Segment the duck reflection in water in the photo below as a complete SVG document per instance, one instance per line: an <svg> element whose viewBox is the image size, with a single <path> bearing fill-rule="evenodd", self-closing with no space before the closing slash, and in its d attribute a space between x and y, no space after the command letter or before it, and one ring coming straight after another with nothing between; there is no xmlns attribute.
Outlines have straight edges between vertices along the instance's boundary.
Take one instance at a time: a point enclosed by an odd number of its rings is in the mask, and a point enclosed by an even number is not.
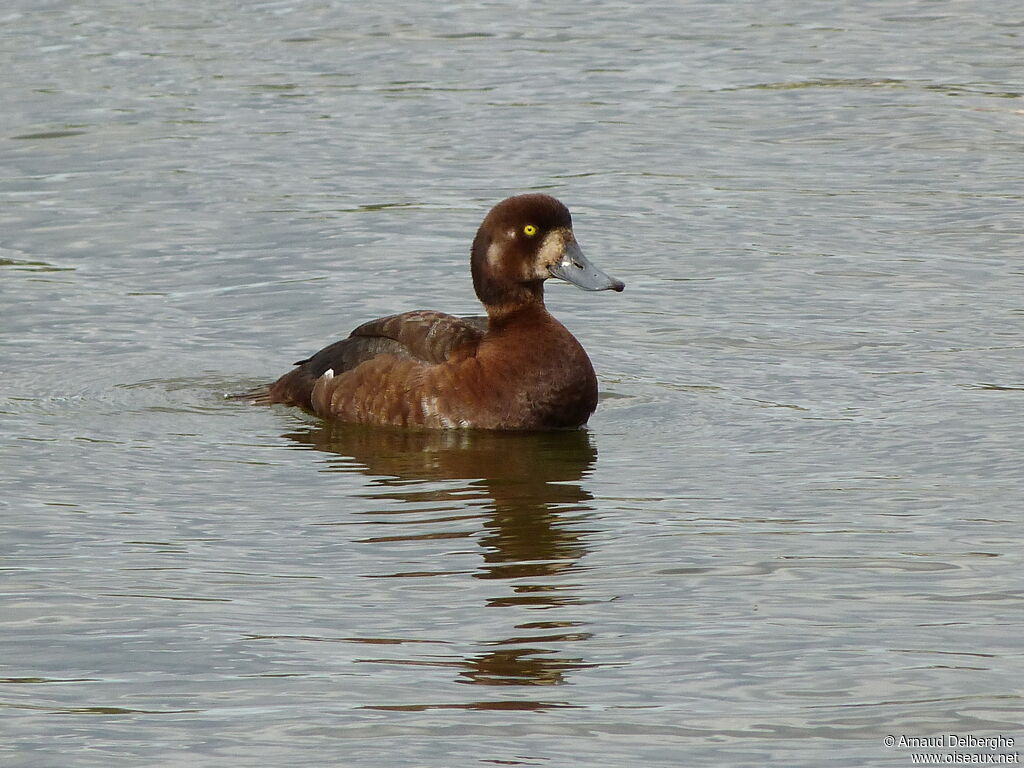
<svg viewBox="0 0 1024 768"><path fill-rule="evenodd" d="M375 478L375 484L386 490L369 498L439 504L461 513L477 504L483 512L483 535L479 538L485 565L473 576L487 580L516 579L509 593L490 597L487 606L536 609L564 607L581 602L564 583L546 585L542 579L570 572L587 551L580 521L591 509L592 495L579 484L595 463L597 452L586 431L520 433L420 430L328 423L284 435L301 444L336 456L327 463L339 471L360 471ZM595 666L577 658L566 658L550 646L589 638L576 621L557 616L514 625L513 636L479 642L488 649L454 664L461 668L459 682L488 685L554 685L564 682L568 670ZM363 538L364 543L452 538L450 530ZM466 706L488 708L494 706L533 709L556 705L525 702L481 702ZM421 482L466 481L457 488L423 489ZM447 526L464 514L439 519ZM453 535L475 536L478 530ZM398 577L424 574L389 574Z"/></svg>

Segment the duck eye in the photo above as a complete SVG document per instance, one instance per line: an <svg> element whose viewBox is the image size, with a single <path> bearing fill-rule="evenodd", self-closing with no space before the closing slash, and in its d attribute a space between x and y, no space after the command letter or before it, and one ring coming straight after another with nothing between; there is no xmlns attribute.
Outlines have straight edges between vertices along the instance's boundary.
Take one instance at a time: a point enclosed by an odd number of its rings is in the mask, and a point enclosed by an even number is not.
<svg viewBox="0 0 1024 768"><path fill-rule="evenodd" d="M537 234L537 227L531 224L524 225L523 232L524 234L531 237Z"/></svg>

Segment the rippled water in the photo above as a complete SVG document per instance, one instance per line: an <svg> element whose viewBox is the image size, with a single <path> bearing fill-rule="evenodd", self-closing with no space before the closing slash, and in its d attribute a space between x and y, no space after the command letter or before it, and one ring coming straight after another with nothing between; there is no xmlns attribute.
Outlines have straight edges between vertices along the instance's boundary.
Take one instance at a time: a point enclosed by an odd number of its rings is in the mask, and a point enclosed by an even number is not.
<svg viewBox="0 0 1024 768"><path fill-rule="evenodd" d="M1024 430L1021 11L1001 2L563 4L266 2L135 3L10 0L0 12L0 344L0 569L0 761L4 766L249 765L909 766L912 750L884 746L885 735L1002 734L1024 744L1021 564ZM326 426L295 412L223 401L222 395L267 380L367 318L410 308L476 312L466 264L469 242L484 212L508 193L544 189L565 200L588 256L629 285L621 296L551 286L548 304L592 353L603 397L587 432L549 435L431 434Z"/></svg>

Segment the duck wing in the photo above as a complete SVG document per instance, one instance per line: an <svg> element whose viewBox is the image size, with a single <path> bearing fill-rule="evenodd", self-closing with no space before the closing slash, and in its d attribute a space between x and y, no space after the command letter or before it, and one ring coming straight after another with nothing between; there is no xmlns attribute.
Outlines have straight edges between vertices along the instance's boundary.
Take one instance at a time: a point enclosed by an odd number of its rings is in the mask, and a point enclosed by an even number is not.
<svg viewBox="0 0 1024 768"><path fill-rule="evenodd" d="M393 315L370 321L356 328L344 342L350 342L357 346L364 344L387 343L397 344L402 351L398 355L434 364L445 362L454 350L469 344L477 345L488 328L486 316L458 317L437 311L421 310Z"/></svg>
<svg viewBox="0 0 1024 768"><path fill-rule="evenodd" d="M297 367L270 385L237 396L258 403L282 403L312 409L311 398L314 383L329 369L337 376L365 362L383 355L435 364L445 362L454 350L479 343L487 329L487 317L459 317L435 311L421 310L392 315L370 321L356 328L349 337L329 345L308 358L294 363Z"/></svg>

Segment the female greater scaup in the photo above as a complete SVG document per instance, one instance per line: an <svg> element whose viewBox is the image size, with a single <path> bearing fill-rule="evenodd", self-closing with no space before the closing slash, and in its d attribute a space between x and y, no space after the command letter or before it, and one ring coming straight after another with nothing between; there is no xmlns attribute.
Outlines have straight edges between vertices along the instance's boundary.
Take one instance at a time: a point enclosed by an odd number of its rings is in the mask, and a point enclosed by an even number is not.
<svg viewBox="0 0 1024 768"><path fill-rule="evenodd" d="M574 336L545 309L542 283L549 277L563 279L589 291L623 290L624 284L596 268L584 256L574 236L569 210L553 197L542 194L526 194L503 200L488 213L475 236L471 253L471 271L476 294L487 310L487 318L461 318L434 311L413 311L373 320L356 328L349 337L324 348L265 389L249 394L258 402L297 405L325 419L385 425L516 430L581 427L597 407L597 380L589 357Z"/></svg>

